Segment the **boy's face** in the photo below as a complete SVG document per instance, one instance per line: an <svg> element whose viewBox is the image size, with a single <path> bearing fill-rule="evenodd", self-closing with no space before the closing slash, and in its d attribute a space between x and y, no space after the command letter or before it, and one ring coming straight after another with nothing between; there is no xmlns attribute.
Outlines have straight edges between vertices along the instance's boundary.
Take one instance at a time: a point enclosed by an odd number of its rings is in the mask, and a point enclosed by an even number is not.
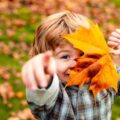
<svg viewBox="0 0 120 120"><path fill-rule="evenodd" d="M75 66L76 64L76 63L75 59L79 57L82 53L81 51L76 49L71 46L73 45L68 44L68 45L61 47L57 47L55 51L55 57L57 72L57 74L60 80L64 83L66 83L69 78L69 72L68 74L69 69Z"/></svg>

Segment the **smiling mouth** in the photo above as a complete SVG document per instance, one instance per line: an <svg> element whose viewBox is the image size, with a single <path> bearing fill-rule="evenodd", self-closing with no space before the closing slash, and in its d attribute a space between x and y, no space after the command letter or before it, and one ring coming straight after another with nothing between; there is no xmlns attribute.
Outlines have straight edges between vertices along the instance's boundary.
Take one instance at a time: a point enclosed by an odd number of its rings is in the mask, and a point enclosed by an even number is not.
<svg viewBox="0 0 120 120"><path fill-rule="evenodd" d="M65 73L65 76L68 77L71 75L69 73Z"/></svg>

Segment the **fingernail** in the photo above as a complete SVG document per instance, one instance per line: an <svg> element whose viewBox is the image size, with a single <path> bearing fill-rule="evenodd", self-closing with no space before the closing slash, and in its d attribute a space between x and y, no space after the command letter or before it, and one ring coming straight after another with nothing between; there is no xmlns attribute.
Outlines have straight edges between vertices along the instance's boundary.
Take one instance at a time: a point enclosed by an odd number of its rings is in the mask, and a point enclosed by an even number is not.
<svg viewBox="0 0 120 120"><path fill-rule="evenodd" d="M45 82L41 84L41 88L46 88L47 86L47 84Z"/></svg>

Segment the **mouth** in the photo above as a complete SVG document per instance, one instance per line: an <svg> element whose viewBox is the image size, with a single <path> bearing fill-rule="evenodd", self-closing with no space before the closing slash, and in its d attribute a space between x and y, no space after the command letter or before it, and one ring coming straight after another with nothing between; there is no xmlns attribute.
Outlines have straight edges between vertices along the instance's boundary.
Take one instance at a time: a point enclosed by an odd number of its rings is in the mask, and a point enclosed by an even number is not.
<svg viewBox="0 0 120 120"><path fill-rule="evenodd" d="M70 76L70 74L69 73L65 73L64 75L67 79L68 80Z"/></svg>
<svg viewBox="0 0 120 120"><path fill-rule="evenodd" d="M69 76L68 72L66 75L65 73L65 76Z"/></svg>

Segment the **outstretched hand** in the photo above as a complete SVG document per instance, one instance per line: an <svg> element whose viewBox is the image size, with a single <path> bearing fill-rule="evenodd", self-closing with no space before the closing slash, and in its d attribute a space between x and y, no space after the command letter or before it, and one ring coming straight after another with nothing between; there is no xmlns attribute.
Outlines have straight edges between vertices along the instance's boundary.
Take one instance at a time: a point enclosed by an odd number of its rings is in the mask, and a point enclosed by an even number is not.
<svg viewBox="0 0 120 120"><path fill-rule="evenodd" d="M38 89L38 87L45 88L49 85L52 80L51 78L56 71L56 68L54 59L51 52L49 51L44 53L43 53L36 56L31 59L27 62L25 64L22 69L22 77L23 81L27 88L34 90Z"/></svg>

